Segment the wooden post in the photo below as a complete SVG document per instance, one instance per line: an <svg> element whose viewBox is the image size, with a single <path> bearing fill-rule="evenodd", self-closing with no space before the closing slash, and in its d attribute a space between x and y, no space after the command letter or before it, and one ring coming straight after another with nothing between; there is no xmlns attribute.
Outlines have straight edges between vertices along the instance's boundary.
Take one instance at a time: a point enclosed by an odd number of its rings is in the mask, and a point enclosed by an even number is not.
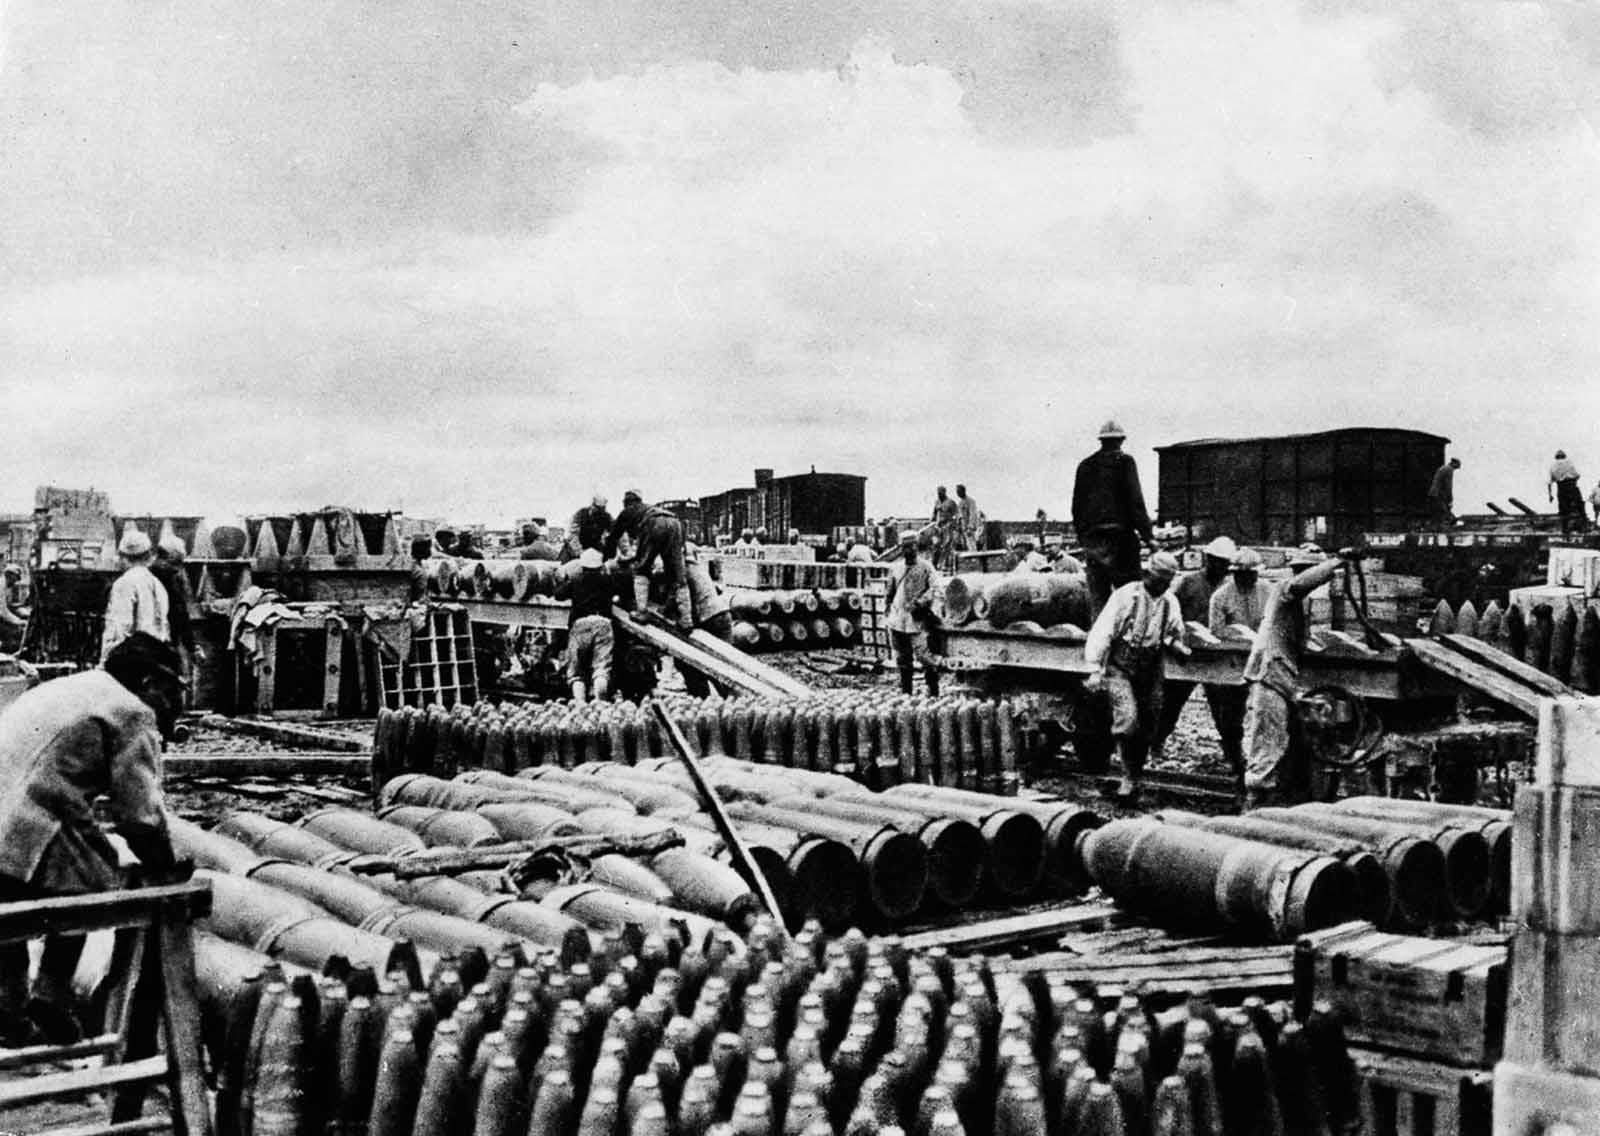
<svg viewBox="0 0 1600 1136"><path fill-rule="evenodd" d="M1534 780L1517 791L1513 840L1512 915L1518 924L1512 943L1504 1058L1495 1069L1494 1124L1495 1136L1527 1136L1544 1133L1600 1131L1600 987L1594 979L1600 968L1600 887L1592 870L1593 840L1600 831L1600 699L1566 698L1541 701L1539 739Z"/></svg>

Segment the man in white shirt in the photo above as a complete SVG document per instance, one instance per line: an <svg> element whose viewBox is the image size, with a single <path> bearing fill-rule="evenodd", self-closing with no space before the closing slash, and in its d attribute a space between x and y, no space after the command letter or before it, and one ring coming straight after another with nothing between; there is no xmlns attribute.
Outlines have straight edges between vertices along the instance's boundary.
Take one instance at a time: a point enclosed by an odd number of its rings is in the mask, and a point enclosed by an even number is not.
<svg viewBox="0 0 1600 1136"><path fill-rule="evenodd" d="M1119 744L1123 773L1116 795L1125 802L1136 798L1145 762L1160 716L1166 649L1188 656L1181 613L1170 589L1179 567L1173 555L1159 551L1151 557L1139 580L1115 588L1092 626L1085 647L1085 657L1092 669L1084 687L1091 691L1104 690L1111 707L1111 734Z"/></svg>
<svg viewBox="0 0 1600 1136"><path fill-rule="evenodd" d="M922 665L929 695L937 697L939 690L939 672L930 655L927 628L933 619L932 606L936 573L931 563L919 554L917 533L905 532L900 537L901 563L896 566L888 589L888 626L894 646L903 694L913 694L915 664Z"/></svg>
<svg viewBox="0 0 1600 1136"><path fill-rule="evenodd" d="M127 567L113 584L104 617L100 658L103 663L113 648L136 632L148 634L164 643L170 642L169 601L166 589L148 567L153 559L153 546L147 535L134 528L122 538L118 550Z"/></svg>

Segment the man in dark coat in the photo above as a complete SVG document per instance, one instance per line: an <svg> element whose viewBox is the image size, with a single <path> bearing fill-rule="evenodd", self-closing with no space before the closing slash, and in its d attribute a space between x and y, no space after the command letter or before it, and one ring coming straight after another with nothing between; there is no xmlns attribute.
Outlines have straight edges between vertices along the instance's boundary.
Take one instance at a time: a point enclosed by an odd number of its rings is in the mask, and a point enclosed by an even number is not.
<svg viewBox="0 0 1600 1136"><path fill-rule="evenodd" d="M1097 616L1114 589L1140 578L1140 543L1153 544L1151 521L1146 508L1135 460L1122 449L1126 433L1114 419L1105 422L1099 433L1101 448L1079 464L1075 478L1072 507L1073 526L1084 555L1092 612Z"/></svg>

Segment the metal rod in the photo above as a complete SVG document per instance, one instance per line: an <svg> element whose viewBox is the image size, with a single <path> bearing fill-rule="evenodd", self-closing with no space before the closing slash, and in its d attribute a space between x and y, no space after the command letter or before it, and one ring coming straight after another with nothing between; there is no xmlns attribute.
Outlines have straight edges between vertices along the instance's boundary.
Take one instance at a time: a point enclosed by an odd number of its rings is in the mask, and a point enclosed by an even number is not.
<svg viewBox="0 0 1600 1136"><path fill-rule="evenodd" d="M783 925L783 916L771 887L735 829L714 789L704 775L693 753L677 724L661 702L652 700L651 707L659 723L685 767L699 794L705 810L712 818L720 835L726 844L734 867L749 881L765 907L781 929Z"/></svg>

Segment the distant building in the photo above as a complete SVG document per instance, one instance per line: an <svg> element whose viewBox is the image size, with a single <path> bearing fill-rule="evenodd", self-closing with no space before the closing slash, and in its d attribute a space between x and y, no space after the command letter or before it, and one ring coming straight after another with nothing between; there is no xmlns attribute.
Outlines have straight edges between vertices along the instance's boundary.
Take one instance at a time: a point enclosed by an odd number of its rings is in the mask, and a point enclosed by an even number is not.
<svg viewBox="0 0 1600 1136"><path fill-rule="evenodd" d="M1428 525L1427 491L1433 474L1444 461L1447 438L1418 431L1384 428L1347 428L1308 434L1242 439L1203 439L1156 447L1159 458L1159 520L1186 526L1193 541L1224 533L1243 544L1292 545L1312 540L1330 549L1358 543L1365 532L1405 531Z"/></svg>
<svg viewBox="0 0 1600 1136"><path fill-rule="evenodd" d="M692 538L710 546L736 539L744 528L767 528L771 541L783 542L791 528L808 535L828 535L837 527L863 526L865 519L865 477L853 474L812 472L774 478L772 469L756 469L753 486L699 497L699 526L693 527L686 518L685 525Z"/></svg>

